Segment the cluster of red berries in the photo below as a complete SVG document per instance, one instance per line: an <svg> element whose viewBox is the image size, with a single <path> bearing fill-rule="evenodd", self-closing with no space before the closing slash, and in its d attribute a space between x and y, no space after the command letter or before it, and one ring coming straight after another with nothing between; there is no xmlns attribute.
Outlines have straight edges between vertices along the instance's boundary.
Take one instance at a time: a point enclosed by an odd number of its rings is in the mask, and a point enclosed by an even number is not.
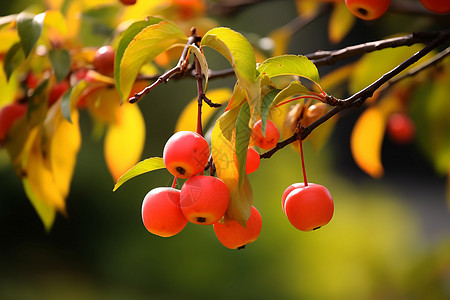
<svg viewBox="0 0 450 300"><path fill-rule="evenodd" d="M245 228L233 220L223 220L229 204L230 198L228 187L222 180L216 177L202 174L208 162L210 153L208 142L198 133L187 131L181 131L174 134L166 143L163 153L164 164L169 172L177 178L187 179L180 190L170 187L161 187L153 189L145 196L142 206L142 220L147 230L152 233L164 237L173 236L181 231L188 222L203 225L213 225L218 240L225 246L232 249L241 248L257 239L260 233L262 225L261 217L257 209L253 207ZM259 155L254 149L250 148L247 169L256 170L259 164Z"/></svg>

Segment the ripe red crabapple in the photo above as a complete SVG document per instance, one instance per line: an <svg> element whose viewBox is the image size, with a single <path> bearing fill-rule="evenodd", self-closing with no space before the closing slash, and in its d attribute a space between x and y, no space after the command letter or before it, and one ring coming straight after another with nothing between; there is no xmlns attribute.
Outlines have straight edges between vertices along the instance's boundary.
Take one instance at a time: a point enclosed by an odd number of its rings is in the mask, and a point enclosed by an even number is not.
<svg viewBox="0 0 450 300"><path fill-rule="evenodd" d="M261 231L262 227L262 221L261 216L258 210L252 205L250 216L246 223L246 227L244 227L234 220L229 220L224 223L218 222L213 225L215 233L220 242L226 247L232 249L242 249L247 245L255 241L258 237Z"/></svg>
<svg viewBox="0 0 450 300"><path fill-rule="evenodd" d="M230 197L228 188L221 179L211 176L198 175L190 177L184 184L181 190L180 206L185 217L192 223L204 225L210 225L220 220L224 215L228 207Z"/></svg>
<svg viewBox="0 0 450 300"><path fill-rule="evenodd" d="M328 224L332 217L334 212L334 204L330 192L322 185L315 184L294 189L287 195L284 207L284 211L291 224L296 228L302 231L309 231L320 228L322 226Z"/></svg>
<svg viewBox="0 0 450 300"><path fill-rule="evenodd" d="M373 20L378 18L382 16L386 12L390 5L390 0L345 0L347 6L351 13L357 17L361 19L368 20Z"/></svg>
<svg viewBox="0 0 450 300"><path fill-rule="evenodd" d="M275 147L278 142L280 135L277 127L271 120L267 120L267 124L265 134L265 136L262 132L262 120L258 120L254 125L252 129L251 138L251 142L252 142L259 147L265 149L271 149Z"/></svg>
<svg viewBox="0 0 450 300"><path fill-rule="evenodd" d="M159 187L161 188L156 188L147 193L142 204L142 218L144 225L149 232L164 237L170 237L180 232L184 228L188 221L183 214L180 207L180 190L166 187Z"/></svg>
<svg viewBox="0 0 450 300"><path fill-rule="evenodd" d="M209 158L209 147L208 143L200 134L189 131L181 131L176 133L166 142L163 153L163 159L166 167L171 174L179 178L188 178L202 172L206 166Z"/></svg>

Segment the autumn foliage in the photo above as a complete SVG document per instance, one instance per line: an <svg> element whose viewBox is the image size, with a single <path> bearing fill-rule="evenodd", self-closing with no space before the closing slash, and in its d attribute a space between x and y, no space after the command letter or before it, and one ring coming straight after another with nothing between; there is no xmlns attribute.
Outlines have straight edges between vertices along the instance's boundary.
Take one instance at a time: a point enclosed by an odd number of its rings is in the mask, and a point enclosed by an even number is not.
<svg viewBox="0 0 450 300"><path fill-rule="evenodd" d="M47 229L52 227L57 213L68 216L66 202L81 146L80 113L84 111L101 130L105 163L115 183L114 190L136 176L155 170L165 170L174 176L174 186L151 189L144 198L141 209L144 226L149 232L166 237L180 233L187 223L212 225L220 242L228 248L239 248L256 240L261 230L261 216L256 207L261 199L254 201L250 174L258 172L261 163L290 144L303 156L302 141L311 143L316 150L324 147L343 111L354 112L358 117L352 129L350 147L355 163L368 175L375 178L383 176L382 148L385 135L402 144L417 142L438 173L447 174L450 164L448 101L443 100L449 94L450 64L444 58L450 35L447 29L431 31L426 26L421 33L399 35L330 51L288 54L289 42L300 28L286 25L257 40L230 28L220 26L208 13L222 7L213 1L189 0L154 1L112 1L68 1L63 7L60 1L46 1L47 8L37 14L26 11L3 19L0 34L2 38L0 84L0 144L6 151L27 195ZM198 95L183 108L173 134L161 150L161 156L142 159L146 138L146 118L137 103L157 85L191 78ZM329 21L328 35L331 43L341 43L357 22L376 21L400 10L388 1L309 1L295 1L299 19L311 21L328 11ZM308 185L304 174L304 182L292 185L281 195L283 212L294 227L303 231L312 231L329 223L334 213L334 202L328 189L318 183ZM449 9L446 1L421 1L422 5L432 13L447 14ZM211 50L228 62L228 70L214 70L209 67ZM209 90L208 83L225 75L235 79L233 85ZM324 75L318 68L337 63L343 64ZM421 8L421 12L431 21L435 15ZM94 21L79 16L104 16ZM176 185L179 178L186 180L178 190ZM187 98L181 90L179 97Z"/></svg>

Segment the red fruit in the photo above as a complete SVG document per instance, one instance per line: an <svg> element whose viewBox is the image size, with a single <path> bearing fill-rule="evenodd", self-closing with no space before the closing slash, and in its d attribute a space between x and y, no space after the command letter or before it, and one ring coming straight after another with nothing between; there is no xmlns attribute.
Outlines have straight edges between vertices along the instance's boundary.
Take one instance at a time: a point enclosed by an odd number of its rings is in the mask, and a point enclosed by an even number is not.
<svg viewBox="0 0 450 300"><path fill-rule="evenodd" d="M179 178L188 178L194 175L196 175L202 172L206 166L209 158L209 146L207 142L200 134L189 131L181 131L174 134L166 143L163 153L164 162L166 167L171 174Z"/></svg>
<svg viewBox="0 0 450 300"><path fill-rule="evenodd" d="M70 87L69 83L65 80L64 80L59 83L57 83L50 88L48 103L49 106L53 105Z"/></svg>
<svg viewBox="0 0 450 300"><path fill-rule="evenodd" d="M260 120L254 124L251 135L251 138L254 143L261 148L266 149L271 149L277 145L280 135L278 129L275 124L271 121L267 119L267 123L265 135L263 135L262 130L262 121Z"/></svg>
<svg viewBox="0 0 450 300"><path fill-rule="evenodd" d="M30 72L27 76L26 79L26 84L28 89L35 89L37 86L39 82L39 79L34 74Z"/></svg>
<svg viewBox="0 0 450 300"><path fill-rule="evenodd" d="M106 45L108 46L103 46L98 49L97 50L94 57L93 64L94 67L96 71L105 75L112 75L114 71L114 67L115 53L114 49L112 46Z"/></svg>
<svg viewBox="0 0 450 300"><path fill-rule="evenodd" d="M305 183L303 182L299 183L295 183L289 186L285 190L283 194L282 195L282 208L284 212L285 210L285 202L288 195L294 190L298 188L303 188L305 185ZM308 183L308 185L315 185L315 183Z"/></svg>
<svg viewBox="0 0 450 300"><path fill-rule="evenodd" d="M164 237L170 237L180 232L184 228L188 221L183 214L180 207L180 191L173 188L163 187L156 188L147 193L142 204L142 218L144 225L149 232Z"/></svg>
<svg viewBox="0 0 450 300"><path fill-rule="evenodd" d="M248 147L248 149L246 161L246 170L247 174L249 174L257 170L260 164L260 156L258 152L254 149L252 147Z"/></svg>
<svg viewBox="0 0 450 300"><path fill-rule="evenodd" d="M390 4L390 0L345 0L347 6L351 13L357 17L361 19L368 20L373 20L378 18L382 16L388 9Z"/></svg>
<svg viewBox="0 0 450 300"><path fill-rule="evenodd" d="M190 222L205 225L210 225L215 223L221 219L225 213L228 207L230 197L228 188L222 180L216 177L199 175L190 178L185 182L181 190L181 196L180 203L181 209L184 215Z"/></svg>
<svg viewBox="0 0 450 300"><path fill-rule="evenodd" d="M285 213L291 224L296 228L303 231L309 231L320 228L322 226L328 224L332 217L334 212L334 204L330 192L323 185L314 184L292 190L288 195L285 202Z"/></svg>
<svg viewBox="0 0 450 300"><path fill-rule="evenodd" d="M388 134L395 143L401 144L405 144L410 143L413 139L415 135L415 128L414 124L408 115L401 113L394 113L389 117L387 127Z"/></svg>
<svg viewBox="0 0 450 300"><path fill-rule="evenodd" d="M11 127L14 123L16 121L26 113L27 109L27 105L18 103L14 103L7 105L0 109L0 142L4 141Z"/></svg>
<svg viewBox="0 0 450 300"><path fill-rule="evenodd" d="M138 0L118 0L124 5L134 5L137 1Z"/></svg>
<svg viewBox="0 0 450 300"><path fill-rule="evenodd" d="M445 14L450 13L450 1L446 0L419 0L425 8L432 12L440 14Z"/></svg>
<svg viewBox="0 0 450 300"><path fill-rule="evenodd" d="M240 249L245 248L245 246L255 241L258 237L261 231L262 225L262 221L261 216L258 210L252 205L251 214L246 224L246 228L242 227L236 220L230 220L223 223L218 222L213 225L215 233L220 242L226 247L232 249Z"/></svg>

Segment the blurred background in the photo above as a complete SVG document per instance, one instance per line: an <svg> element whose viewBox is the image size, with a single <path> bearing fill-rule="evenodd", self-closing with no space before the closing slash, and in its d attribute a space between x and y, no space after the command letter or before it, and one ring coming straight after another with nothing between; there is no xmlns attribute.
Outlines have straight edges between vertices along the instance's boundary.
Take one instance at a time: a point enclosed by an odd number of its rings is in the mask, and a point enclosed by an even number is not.
<svg viewBox="0 0 450 300"><path fill-rule="evenodd" d="M171 238L161 238L147 232L142 224L140 212L142 200L148 191L156 187L170 185L172 178L167 171L161 170L138 176L113 193L114 183L104 162L102 140L94 137L92 121L85 112L81 114L82 143L67 205L68 217L59 215L51 231L47 233L24 192L20 180L1 151L0 163L0 299L425 299L450 299L450 217L446 197L446 178L438 175L416 145L397 146L385 138L382 155L386 176L376 180L362 172L353 161L349 147L352 128L363 108L356 108L342 114L329 140L320 151L315 151L308 142L304 145L308 181L322 184L329 189L335 202L335 215L328 225L314 232L300 232L291 226L281 209L281 195L289 184L303 181L299 154L288 147L267 160L263 160L258 171L250 175L256 206L263 217L263 228L258 240L243 250L229 250L219 243L211 226L188 225L181 233ZM143 157L161 156L165 141L172 135L176 121L184 106L196 96L195 80L174 80L155 89L138 104L146 117L147 140ZM288 53L305 54L321 49L330 50L385 37L396 32L410 32L416 26L393 14L388 14L381 23L359 21L347 37L337 44L328 42L327 24L329 16L325 14L292 37ZM266 1L241 8L232 14L214 16L218 24L229 27L246 35L263 37L296 17L295 1ZM0 5L1 16L19 12L33 4L42 5L40 1L3 1ZM210 81L210 89L224 87L234 88L234 77ZM219 60L214 68L227 68L227 64ZM325 75L332 67L319 68L320 75Z"/></svg>

